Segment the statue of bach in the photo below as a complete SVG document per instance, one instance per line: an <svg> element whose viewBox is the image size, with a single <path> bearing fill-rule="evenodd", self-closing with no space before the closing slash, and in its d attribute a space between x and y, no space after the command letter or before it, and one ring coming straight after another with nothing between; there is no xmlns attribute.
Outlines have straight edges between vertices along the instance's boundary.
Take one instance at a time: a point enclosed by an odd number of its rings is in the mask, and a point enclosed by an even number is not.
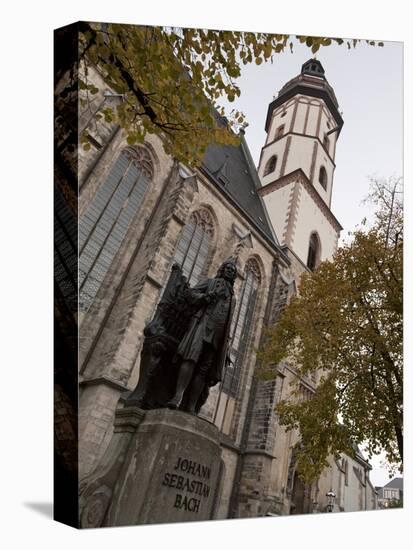
<svg viewBox="0 0 413 550"><path fill-rule="evenodd" d="M177 408L194 414L198 413L208 396L209 388L221 381L223 368L230 361L228 351L231 321L235 306L235 300L233 288L237 273L236 265L234 259L228 259L219 268L216 277L208 279L194 287L187 290L188 300L196 310L178 347L175 358L179 363L178 373L175 394L166 405L170 408Z"/></svg>

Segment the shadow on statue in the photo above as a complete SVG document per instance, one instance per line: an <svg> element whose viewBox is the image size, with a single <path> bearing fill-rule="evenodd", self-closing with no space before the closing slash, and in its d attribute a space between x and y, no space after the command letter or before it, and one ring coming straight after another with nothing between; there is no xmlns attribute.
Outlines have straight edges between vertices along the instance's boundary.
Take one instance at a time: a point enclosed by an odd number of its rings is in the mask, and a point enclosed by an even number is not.
<svg viewBox="0 0 413 550"><path fill-rule="evenodd" d="M237 273L235 261L229 258L219 268L216 277L206 280L191 289L178 264L174 264L166 287L153 319L144 329L144 340L141 356L140 376L137 388L125 399L125 406L137 406L143 409L151 409L167 407L197 414L208 398L209 388L220 382L224 365L230 361L227 353L231 320L235 306L233 286Z"/></svg>

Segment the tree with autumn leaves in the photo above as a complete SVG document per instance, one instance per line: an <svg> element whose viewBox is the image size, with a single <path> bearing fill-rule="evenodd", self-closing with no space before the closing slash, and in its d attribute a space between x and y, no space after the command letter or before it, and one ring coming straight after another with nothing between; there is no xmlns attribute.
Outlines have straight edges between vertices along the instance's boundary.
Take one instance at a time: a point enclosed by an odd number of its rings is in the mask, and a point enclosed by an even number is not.
<svg viewBox="0 0 413 550"><path fill-rule="evenodd" d="M287 430L298 429L301 443L297 450L297 467L303 478L310 482L318 478L330 455L337 457L343 452L353 455L353 442L364 445L369 456L384 451L390 469L402 468L403 458L403 209L401 190L401 179L392 179L385 181L373 180L369 200L375 202L376 210L373 224L367 229L366 220L352 235L351 240L339 248L332 260L321 263L317 269L302 276L299 287L299 294L293 298L276 325L270 328L262 358L261 377L273 377L274 365L286 360L296 368L297 377L292 399L280 402L277 407L280 420ZM314 394L308 401L299 398L299 379L319 372L320 379Z"/></svg>
<svg viewBox="0 0 413 550"><path fill-rule="evenodd" d="M165 151L188 165L199 165L209 144L239 144L239 129L247 124L244 113L234 109L230 112L218 103L223 99L232 102L242 94L237 80L244 65L251 63L259 65L267 61L274 61L277 54L294 48L294 37L283 34L276 34L204 29L176 28L79 22L79 86L83 93L81 108L87 107L88 97L92 98L100 90L88 79L91 66L98 67L106 83L122 100L116 106L108 105L97 114L108 122L114 121L126 132L127 140L130 145L143 142L147 133L161 136ZM340 38L297 36L298 41L305 44L314 55L321 48L333 44L347 44L348 48L355 47L360 40L344 40ZM86 149L90 147L87 129L81 134L81 142ZM383 42L367 41L371 45L383 46Z"/></svg>

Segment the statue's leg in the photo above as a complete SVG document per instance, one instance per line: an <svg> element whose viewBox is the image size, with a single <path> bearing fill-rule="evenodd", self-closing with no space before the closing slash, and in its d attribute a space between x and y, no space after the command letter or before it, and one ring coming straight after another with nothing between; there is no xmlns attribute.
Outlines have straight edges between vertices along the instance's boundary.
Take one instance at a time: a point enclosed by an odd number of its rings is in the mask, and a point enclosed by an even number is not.
<svg viewBox="0 0 413 550"><path fill-rule="evenodd" d="M181 402L185 391L190 383L193 373L195 364L192 360L187 360L182 363L180 367L177 382L176 391L174 397L167 403L167 407L172 408L177 408Z"/></svg>
<svg viewBox="0 0 413 550"><path fill-rule="evenodd" d="M197 367L197 372L190 385L188 392L188 398L186 407L186 411L196 415L196 409L198 401L205 386L208 373L214 360L214 350L206 343L200 362Z"/></svg>
<svg viewBox="0 0 413 550"><path fill-rule="evenodd" d="M197 374L194 378L191 384L186 408L187 412L194 414L196 413L196 405L203 389L205 384L205 377L201 374Z"/></svg>

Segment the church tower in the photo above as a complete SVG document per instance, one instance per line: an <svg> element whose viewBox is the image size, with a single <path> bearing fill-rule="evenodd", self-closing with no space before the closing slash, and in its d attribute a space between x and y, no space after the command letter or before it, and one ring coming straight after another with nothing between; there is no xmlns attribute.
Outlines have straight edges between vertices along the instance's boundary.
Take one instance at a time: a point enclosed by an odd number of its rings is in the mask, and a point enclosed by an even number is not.
<svg viewBox="0 0 413 550"><path fill-rule="evenodd" d="M334 177L336 145L343 123L334 91L327 81L321 63L317 60L311 59L302 65L301 74L286 83L269 106L265 126L267 134L266 142L262 149L258 170L262 186L259 192L262 197L280 244L286 246L308 269L313 269L322 261L332 256L336 249L341 226L330 210Z"/></svg>

